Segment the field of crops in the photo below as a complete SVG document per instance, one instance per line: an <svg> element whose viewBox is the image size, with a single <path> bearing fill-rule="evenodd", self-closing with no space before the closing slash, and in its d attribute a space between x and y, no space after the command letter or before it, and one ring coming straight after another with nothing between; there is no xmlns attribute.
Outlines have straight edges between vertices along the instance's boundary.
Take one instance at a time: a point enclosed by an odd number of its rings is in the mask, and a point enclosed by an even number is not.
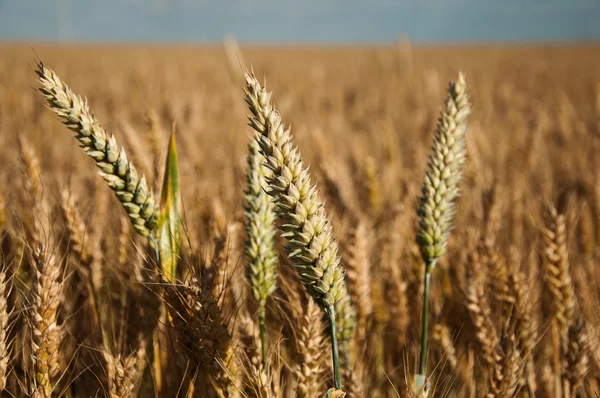
<svg viewBox="0 0 600 398"><path fill-rule="evenodd" d="M594 45L541 47L412 47L407 41L385 47L305 48L242 48L243 61L234 59L232 47L185 47L0 45L0 395L47 397L295 397L599 397L600 388L600 47ZM241 62L254 71L244 77ZM423 340L423 313L429 330Z"/></svg>

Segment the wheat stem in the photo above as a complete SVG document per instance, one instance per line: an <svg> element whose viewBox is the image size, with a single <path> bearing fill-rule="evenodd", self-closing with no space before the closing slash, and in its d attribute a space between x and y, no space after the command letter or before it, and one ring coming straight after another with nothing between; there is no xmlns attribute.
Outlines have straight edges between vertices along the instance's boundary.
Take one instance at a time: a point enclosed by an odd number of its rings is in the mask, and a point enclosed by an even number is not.
<svg viewBox="0 0 600 398"><path fill-rule="evenodd" d="M263 368L266 368L267 364L267 357L266 340L265 321L265 317L264 308L262 308L258 318L261 344L261 357Z"/></svg>
<svg viewBox="0 0 600 398"><path fill-rule="evenodd" d="M422 320L421 341L421 349L420 358L419 375L426 375L426 363L427 359L428 339L428 329L429 307L429 299L430 283L431 275L430 271L425 273L423 296ZM429 269L429 266L425 269Z"/></svg>
<svg viewBox="0 0 600 398"><path fill-rule="evenodd" d="M337 390L342 388L340 368L340 364L338 344L337 334L336 317L336 313L333 305L327 309L330 331L331 338L332 356L332 362L334 374L334 383Z"/></svg>
<svg viewBox="0 0 600 398"><path fill-rule="evenodd" d="M466 159L466 146L465 135L467 127L466 119L470 112L470 106L466 90L466 85L463 74L459 74L458 81L450 83L444 110L439 117L425 180L422 186L422 194L417 212L419 219L419 230L417 234L417 241L425 264L420 365L419 373L415 379L418 388L422 389L425 383L428 336L429 298L430 275L439 259L446 251L454 214L454 202L459 194L458 182L461 180Z"/></svg>
<svg viewBox="0 0 600 398"><path fill-rule="evenodd" d="M260 152L265 158L267 167L272 171L272 175L266 177L269 188L268 194L273 197L277 208L276 212L282 222L280 228L283 232L282 236L288 240L289 257L297 271L306 291L329 316L334 367L337 382L341 385L334 305L347 293L344 280L344 272L340 262L337 244L334 238L331 223L325 213L324 206L319 198L315 185L311 182L308 170L293 142L290 130L286 128L278 112L272 104L271 95L258 81L254 75L246 73L245 98L251 112L250 125L257 133L256 140L260 147Z"/></svg>

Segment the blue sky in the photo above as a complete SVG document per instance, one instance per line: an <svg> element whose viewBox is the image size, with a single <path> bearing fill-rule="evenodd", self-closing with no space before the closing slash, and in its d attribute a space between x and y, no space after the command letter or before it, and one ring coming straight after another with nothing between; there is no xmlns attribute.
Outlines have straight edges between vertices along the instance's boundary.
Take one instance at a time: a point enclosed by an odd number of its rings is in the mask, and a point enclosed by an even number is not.
<svg viewBox="0 0 600 398"><path fill-rule="evenodd" d="M510 41L567 41L600 40L600 0L365 0L156 0L0 0L0 40L19 40L32 41L43 39L110 41L187 42L217 42L226 34L233 34L242 42L276 43L281 42L365 42L391 42L402 34L415 42Z"/></svg>

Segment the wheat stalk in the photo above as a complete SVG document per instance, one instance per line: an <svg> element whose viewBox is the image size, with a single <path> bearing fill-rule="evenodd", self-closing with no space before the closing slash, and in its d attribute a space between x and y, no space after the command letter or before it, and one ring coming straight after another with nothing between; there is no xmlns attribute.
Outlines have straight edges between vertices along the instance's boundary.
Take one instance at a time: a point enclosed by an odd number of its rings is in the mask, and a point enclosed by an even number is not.
<svg viewBox="0 0 600 398"><path fill-rule="evenodd" d="M292 141L290 130L285 128L280 116L273 106L270 95L253 74L246 74L245 99L252 114L249 118L250 126L257 132L256 139L265 158L267 167L273 172L272 176L267 176L268 192L273 197L277 207L277 213L281 220L282 236L288 240L289 257L297 271L307 293L313 297L318 305L329 314L336 388L341 388L341 379L337 346L335 304L342 296L345 290L344 277L337 245L333 236L331 224L325 213L324 207L318 196L315 185L311 183L308 171Z"/></svg>
<svg viewBox="0 0 600 398"><path fill-rule="evenodd" d="M337 329L336 333L340 347L339 349L341 360L342 371L349 373L352 366L350 358L350 344L353 338L357 323L357 317L356 310L352 301L350 294L344 289L342 296L335 304L336 322Z"/></svg>
<svg viewBox="0 0 600 398"><path fill-rule="evenodd" d="M428 332L429 293L430 275L439 258L445 253L454 215L454 202L459 193L458 183L461 180L466 159L466 146L465 135L467 127L466 119L470 112L470 106L466 90L465 77L460 73L456 82L451 82L448 91L445 107L438 120L432 150L430 157L417 213L419 217L419 230L417 234L417 240L425 266L420 365L417 386L423 386L426 375L426 367Z"/></svg>
<svg viewBox="0 0 600 398"><path fill-rule="evenodd" d="M264 362L262 356L260 333L256 320L251 317L245 312L243 312L239 323L238 332L238 338L244 349L240 364L248 378L246 383L251 393L249 396L254 396L257 398L274 398L279 396L279 379L277 374L279 370L271 361Z"/></svg>
<svg viewBox="0 0 600 398"><path fill-rule="evenodd" d="M67 85L63 83L56 73L39 61L37 72L41 85L40 91L47 99L50 109L54 111L65 125L74 132L75 136L84 152L93 159L100 170L99 174L103 177L115 194L125 209L136 231L144 236L149 236L152 230L156 227L157 211L152 191L148 187L145 177L139 176L135 167L128 159L123 148L119 149L114 136L109 136L91 112L85 99L75 95Z"/></svg>

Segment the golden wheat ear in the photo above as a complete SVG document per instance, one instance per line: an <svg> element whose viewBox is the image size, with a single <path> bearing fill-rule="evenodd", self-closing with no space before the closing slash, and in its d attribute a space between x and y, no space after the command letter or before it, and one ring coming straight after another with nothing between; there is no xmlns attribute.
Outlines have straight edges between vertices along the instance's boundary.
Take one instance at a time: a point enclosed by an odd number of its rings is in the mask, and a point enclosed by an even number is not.
<svg viewBox="0 0 600 398"><path fill-rule="evenodd" d="M35 285L32 292L32 310L31 314L32 334L32 353L34 368L35 381L31 386L31 395L38 397L50 398L55 387L54 382L62 366L63 360L60 347L64 331L58 320L58 312L62 294L61 265L54 255L48 252L48 248L40 244L38 248L34 248L31 254L35 264Z"/></svg>
<svg viewBox="0 0 600 398"><path fill-rule="evenodd" d="M8 264L4 265L0 271L0 394L6 387L12 349L12 340L9 334L11 327L9 321L13 310L9 308L8 301L11 289L11 285L7 277L7 272Z"/></svg>

